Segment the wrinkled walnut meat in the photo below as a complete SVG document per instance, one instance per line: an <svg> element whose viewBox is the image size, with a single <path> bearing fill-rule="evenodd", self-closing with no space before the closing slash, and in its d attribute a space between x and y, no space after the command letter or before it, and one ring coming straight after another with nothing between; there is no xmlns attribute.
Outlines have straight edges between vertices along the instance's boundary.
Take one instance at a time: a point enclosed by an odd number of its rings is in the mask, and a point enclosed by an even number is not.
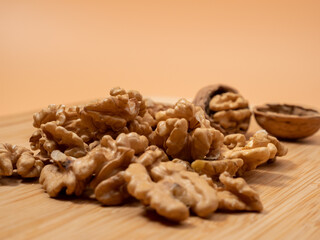
<svg viewBox="0 0 320 240"><path fill-rule="evenodd" d="M92 149L86 156L79 158L68 157L63 153L57 150L52 152L51 156L55 163L47 166L43 169L40 178L40 182L51 197L55 197L65 188L68 195L74 194L80 196L86 187L93 189L97 200L106 205L113 205L122 203L128 196L125 183L123 176L123 172L127 167L135 158L135 154L139 154L144 152L148 145L148 141L145 136L141 136L136 133L123 134L122 132L115 141L108 135L104 136L101 140L99 145Z"/></svg>
<svg viewBox="0 0 320 240"><path fill-rule="evenodd" d="M255 169L258 166L268 161L274 161L276 156L284 156L287 152L287 148L274 137L269 135L265 130L259 130L251 137L249 141L246 142L245 146L241 147L242 143L239 147L235 146L234 148L228 150L223 153L224 158L229 159L241 158L243 161L242 167L238 170L237 174L242 176L243 172ZM228 142L233 136L238 139L238 135L228 135Z"/></svg>
<svg viewBox="0 0 320 240"><path fill-rule="evenodd" d="M210 186L207 182L196 173L187 171L184 165L170 161L168 162L162 162L155 166L148 172L146 168L141 164L137 163L131 164L125 172L124 177L128 184L127 189L130 194L143 202L144 204L149 205L156 210L158 214L175 221L182 221L189 217L189 207L199 216L206 217L217 209L218 205L218 200L216 190Z"/></svg>
<svg viewBox="0 0 320 240"><path fill-rule="evenodd" d="M224 145L221 150L221 154L220 158L213 161L207 160L196 160L190 165L194 170L200 174L205 174L209 177L216 178L222 173L226 171L232 176L241 175L246 171L252 170L256 168L260 165L266 162L271 162L275 161L276 156L284 156L287 152L287 148L274 137L269 135L265 130L258 130L248 142L243 134L231 134L224 137Z"/></svg>
<svg viewBox="0 0 320 240"><path fill-rule="evenodd" d="M11 176L16 168L17 173L21 176L27 178L39 177L41 171L44 165L44 163L40 160L35 158L32 152L28 149L20 146L8 144L9 143L1 144L0 142L0 176Z"/></svg>
<svg viewBox="0 0 320 240"><path fill-rule="evenodd" d="M220 175L219 179L224 186L218 189L217 193L219 201L219 209L222 210L253 211L257 211L259 212L263 210L263 207L259 197L258 193L251 188L245 181L243 178L232 178L226 171Z"/></svg>
<svg viewBox="0 0 320 240"><path fill-rule="evenodd" d="M226 171L227 172L233 177L242 166L244 161L240 158L236 158L234 159L227 159L211 161L205 160L197 160L192 163L191 166L194 170L200 174L204 174L212 178L216 178L220 176L220 174Z"/></svg>
<svg viewBox="0 0 320 240"><path fill-rule="evenodd" d="M207 117L210 121L211 125L222 132L224 134L241 133L245 133L249 126L250 121L251 113L248 106L248 101L241 96L236 90L228 86L222 85L210 85L199 90L195 97L193 101L194 104L201 107L205 112Z"/></svg>
<svg viewBox="0 0 320 240"><path fill-rule="evenodd" d="M136 91L126 91L120 88L114 88L110 90L110 96L104 99L82 106L75 106L68 108L63 105L49 105L47 109L44 109L38 113L34 114L34 125L37 129L30 139L31 150L40 150L40 155L44 157L49 157L53 150L58 150L69 156L78 158L86 155L90 149L89 144L95 141L99 141L104 135L109 135L115 138L121 133L135 132L141 135L148 136L152 131L151 125L154 124L154 119L146 110L145 102L142 98L141 94Z"/></svg>
<svg viewBox="0 0 320 240"><path fill-rule="evenodd" d="M36 129L30 138L30 145L33 152L25 148L9 144L0 144L0 176L11 176L15 170L21 177L39 177L39 181L50 197L56 197L62 193L79 196L87 194L104 205L121 205L129 198L135 198L153 209L160 215L174 221L182 221L188 218L190 211L201 217L209 216L218 209L230 211L262 211L262 205L258 195L242 178L234 178L268 161L274 161L276 157L285 155L288 149L276 139L263 130L258 132L247 141L242 133L247 130L251 114L248 108L248 102L233 89L226 86L218 85L205 88L200 90L193 103L181 98L175 105L158 103L143 98L139 92L115 88L111 89L109 97L81 106L50 105L33 116L33 125Z"/></svg>
<svg viewBox="0 0 320 240"><path fill-rule="evenodd" d="M117 132L122 131L127 131L127 124L136 119L137 116L143 116L146 110L144 102L140 93L136 91L130 91L126 92L124 89L118 88L113 88L110 92L110 97L85 105L81 111L80 116L85 125L89 128L91 132L103 134L109 131Z"/></svg>
<svg viewBox="0 0 320 240"><path fill-rule="evenodd" d="M218 157L220 153L220 148L223 141L223 135L217 130L210 126L210 122L205 118L205 114L201 108L196 106L184 99L180 99L173 107L163 111L161 111L156 114L156 119L158 122L156 129L149 136L150 143L156 145L165 150L166 153L172 158L179 158L185 160L191 161L195 159L204 159L205 157L214 159Z"/></svg>

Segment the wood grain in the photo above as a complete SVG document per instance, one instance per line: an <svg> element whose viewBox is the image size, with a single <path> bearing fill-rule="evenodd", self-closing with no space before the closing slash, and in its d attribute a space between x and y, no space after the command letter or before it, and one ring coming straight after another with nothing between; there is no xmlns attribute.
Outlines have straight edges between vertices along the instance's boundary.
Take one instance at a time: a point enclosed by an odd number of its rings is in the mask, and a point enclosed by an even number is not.
<svg viewBox="0 0 320 240"><path fill-rule="evenodd" d="M21 179L17 177L0 178L0 239L159 239L320 239L320 131L316 135L299 142L284 142L290 152L284 157L279 159L273 164L265 165L254 171L248 172L245 176L246 181L259 192L264 206L264 211L260 213L215 213L208 219L203 219L193 216L181 224L171 223L156 215L153 211L146 209L137 202L133 202L120 207L103 207L95 201L88 199L79 199L71 197L64 197L57 199L50 199L37 182ZM28 146L28 138L33 133L32 120L32 112L18 115L0 118L0 142L6 142ZM253 119L250 129L249 135L259 128Z"/></svg>

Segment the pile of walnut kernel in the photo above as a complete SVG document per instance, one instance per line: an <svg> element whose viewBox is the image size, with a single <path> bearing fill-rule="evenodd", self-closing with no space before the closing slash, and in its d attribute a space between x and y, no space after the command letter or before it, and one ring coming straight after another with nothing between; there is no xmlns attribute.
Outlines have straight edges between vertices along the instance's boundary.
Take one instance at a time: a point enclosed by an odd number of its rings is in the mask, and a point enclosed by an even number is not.
<svg viewBox="0 0 320 240"><path fill-rule="evenodd" d="M257 192L250 187L241 176L245 171L251 170L268 161L272 162L276 157L286 155L287 149L277 139L260 130L247 140L243 134L236 133L224 136L220 131L212 127L202 108L182 99L174 105L156 103L149 99L144 99L138 91L126 91L120 88L113 88L107 98L82 106L67 107L63 105L51 105L34 115L33 126L37 129L30 138L31 150L11 144L0 144L0 176L10 176L15 172L23 177L39 177L39 182L51 197L55 197L62 193L79 196L89 194L104 205L121 205L129 198L135 198L154 209L160 215L175 221L182 221L188 218L190 209L195 214L201 217L206 217L218 210L239 211L262 211L263 207Z"/></svg>

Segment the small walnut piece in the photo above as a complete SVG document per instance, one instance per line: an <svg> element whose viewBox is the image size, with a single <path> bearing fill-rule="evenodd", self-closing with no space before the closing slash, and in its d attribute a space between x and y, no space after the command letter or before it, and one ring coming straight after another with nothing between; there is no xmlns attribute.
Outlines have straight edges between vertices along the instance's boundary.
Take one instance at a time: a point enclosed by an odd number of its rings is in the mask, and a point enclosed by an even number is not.
<svg viewBox="0 0 320 240"><path fill-rule="evenodd" d="M39 177L41 171L44 165L42 161L35 158L32 152L28 149L20 146L8 144L9 143L2 144L1 142L0 147L0 176L11 176L15 168L18 174L23 177L28 178Z"/></svg>
<svg viewBox="0 0 320 240"><path fill-rule="evenodd" d="M205 174L209 177L214 178L212 177L217 177L222 173L226 171L227 172L233 177L243 164L243 160L240 158L236 158L234 159L227 159L211 161L205 160L197 160L192 163L191 166L197 173L201 174Z"/></svg>
<svg viewBox="0 0 320 240"><path fill-rule="evenodd" d="M243 97L236 93L231 92L227 92L219 95L215 95L210 101L209 105L209 109L216 112L218 111L229 110L239 109L248 107L248 101L243 98Z"/></svg>
<svg viewBox="0 0 320 240"><path fill-rule="evenodd" d="M253 110L255 118L260 126L271 134L279 138L288 139L298 139L305 138L312 135L318 131L320 127L320 115L317 110L306 107L294 105L284 104L264 104L266 105L256 106Z"/></svg>
<svg viewBox="0 0 320 240"><path fill-rule="evenodd" d="M235 89L225 85L209 85L199 90L195 97L193 101L194 104L201 107L206 113L206 117L210 120L211 126L212 126L219 130L224 134L241 133L245 133L249 126L251 114L249 107L248 101L241 96Z"/></svg>
<svg viewBox="0 0 320 240"><path fill-rule="evenodd" d="M230 149L232 149L236 147L244 147L246 143L246 137L242 134L230 134L224 137L224 144Z"/></svg>
<svg viewBox="0 0 320 240"><path fill-rule="evenodd" d="M204 178L200 177L197 173L187 171L183 164L170 162L162 162L152 168L149 175L146 168L141 164L137 163L130 164L124 175L125 179L128 183L127 188L130 194L143 202L144 204L149 205L156 210L158 214L175 221L182 221L189 217L189 212L188 205L198 215L202 217L207 216L216 210L218 206L216 190L212 188ZM156 182L152 181L153 178Z"/></svg>
<svg viewBox="0 0 320 240"><path fill-rule="evenodd" d="M153 165L155 165L161 162L169 161L168 157L165 152L161 149L154 145L150 145L146 150L146 151L137 158L133 160L133 162L142 164L143 165L146 167Z"/></svg>
<svg viewBox="0 0 320 240"><path fill-rule="evenodd" d="M64 189L66 189L66 194L70 195L74 193L78 196L82 194L83 191L85 186L83 182L77 180L73 172L69 169L59 169L59 167L55 165L51 164L45 166L42 171L39 179L39 183L43 185L43 187L50 197L55 197Z"/></svg>
<svg viewBox="0 0 320 240"><path fill-rule="evenodd" d="M248 109L241 109L237 110L225 110L217 112L216 113L212 115L213 121L217 123L218 124L229 133L243 133L248 129L251 115L251 111Z"/></svg>
<svg viewBox="0 0 320 240"><path fill-rule="evenodd" d="M263 207L259 197L258 193L251 188L245 181L243 178L232 178L226 171L219 176L220 181L224 184L223 188L218 189L219 206L218 208L222 210L227 210L250 211L257 211L259 212L263 210Z"/></svg>
<svg viewBox="0 0 320 240"><path fill-rule="evenodd" d="M105 205L117 205L123 203L129 196L129 195L126 189L126 183L124 179L124 171L121 171L116 174L108 178L99 183L95 189L95 196L98 201Z"/></svg>

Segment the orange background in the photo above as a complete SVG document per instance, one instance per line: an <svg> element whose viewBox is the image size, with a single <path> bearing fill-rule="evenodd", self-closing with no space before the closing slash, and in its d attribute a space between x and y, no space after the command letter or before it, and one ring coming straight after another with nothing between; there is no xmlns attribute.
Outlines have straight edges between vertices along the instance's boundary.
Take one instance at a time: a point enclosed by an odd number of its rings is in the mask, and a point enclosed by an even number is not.
<svg viewBox="0 0 320 240"><path fill-rule="evenodd" d="M224 83L235 87L252 103L278 102L297 103L320 107L320 1L275 1L271 0L265 1L128 1L8 1L0 0L0 81L1 85L0 104L0 116L23 112L45 107L51 103L69 103L89 100L106 96L110 88L116 86L139 90L143 95L150 96L181 97L193 98L199 88L212 83Z"/></svg>

